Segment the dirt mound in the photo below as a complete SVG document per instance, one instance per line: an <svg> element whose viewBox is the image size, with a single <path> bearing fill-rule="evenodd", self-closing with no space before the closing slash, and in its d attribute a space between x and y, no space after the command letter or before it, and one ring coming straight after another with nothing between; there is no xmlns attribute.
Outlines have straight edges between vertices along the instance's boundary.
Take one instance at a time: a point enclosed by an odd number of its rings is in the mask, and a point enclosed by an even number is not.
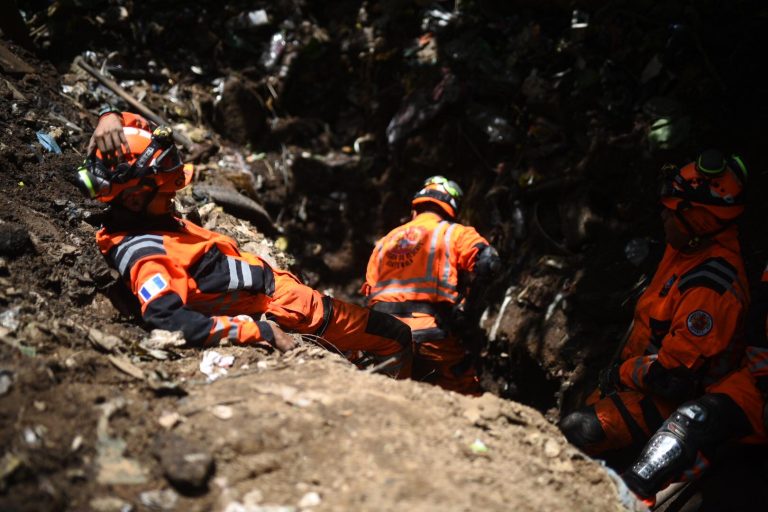
<svg viewBox="0 0 768 512"><path fill-rule="evenodd" d="M2 510L101 509L108 500L139 505L161 500L160 510L258 510L256 504L319 510L585 510L617 510L616 491L604 470L567 444L557 430L532 409L488 394L476 399L445 392L428 385L394 380L361 372L339 357L309 345L286 356L267 355L259 350L229 347L216 349L223 356L235 356L228 374L210 383L199 368L202 353L184 350L178 360L130 363L126 358L84 350L57 349L54 356L32 358L3 347L4 370L12 372L14 384L2 402L3 426L5 494L0 498Z"/></svg>

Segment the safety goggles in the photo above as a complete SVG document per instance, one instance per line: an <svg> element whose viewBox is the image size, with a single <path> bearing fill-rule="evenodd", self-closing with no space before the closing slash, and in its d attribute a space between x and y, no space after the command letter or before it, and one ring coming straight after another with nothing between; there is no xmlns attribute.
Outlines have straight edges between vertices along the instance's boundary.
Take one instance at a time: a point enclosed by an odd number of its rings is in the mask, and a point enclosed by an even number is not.
<svg viewBox="0 0 768 512"><path fill-rule="evenodd" d="M448 179L442 176L434 176L425 180L424 186L435 185L439 185L450 195L455 199L459 199L462 195L462 191L455 182Z"/></svg>

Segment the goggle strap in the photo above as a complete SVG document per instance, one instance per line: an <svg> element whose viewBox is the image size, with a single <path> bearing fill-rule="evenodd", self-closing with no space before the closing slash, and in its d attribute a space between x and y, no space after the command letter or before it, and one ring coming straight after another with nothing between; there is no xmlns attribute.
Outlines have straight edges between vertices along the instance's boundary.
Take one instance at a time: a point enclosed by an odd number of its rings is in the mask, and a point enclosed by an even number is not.
<svg viewBox="0 0 768 512"><path fill-rule="evenodd" d="M94 188L93 183L90 178L90 173L85 167L81 167L78 171L81 181L87 188L91 199L96 198L96 192Z"/></svg>

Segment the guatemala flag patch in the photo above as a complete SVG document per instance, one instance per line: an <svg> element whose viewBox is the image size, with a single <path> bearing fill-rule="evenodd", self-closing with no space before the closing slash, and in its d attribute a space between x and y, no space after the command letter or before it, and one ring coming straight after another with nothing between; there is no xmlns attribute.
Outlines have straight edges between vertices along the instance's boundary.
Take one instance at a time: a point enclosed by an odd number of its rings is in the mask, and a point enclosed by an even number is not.
<svg viewBox="0 0 768 512"><path fill-rule="evenodd" d="M162 275L159 273L154 275L146 281L145 281L138 292L144 303L148 301L154 297L169 285Z"/></svg>

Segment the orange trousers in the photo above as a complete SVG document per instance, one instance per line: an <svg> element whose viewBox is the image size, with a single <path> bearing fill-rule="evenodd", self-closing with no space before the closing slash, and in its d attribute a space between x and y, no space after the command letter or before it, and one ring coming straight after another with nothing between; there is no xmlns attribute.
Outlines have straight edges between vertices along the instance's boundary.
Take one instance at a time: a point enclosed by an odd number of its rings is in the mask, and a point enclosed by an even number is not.
<svg viewBox="0 0 768 512"><path fill-rule="evenodd" d="M605 434L605 438L598 443L583 448L589 455L597 455L612 450L616 450L628 447L634 444L641 446L649 439L662 424L664 420L672 414L678 404L673 403L655 396L635 391L622 391L600 399L600 393L597 389L587 401L587 405L592 407Z"/></svg>
<svg viewBox="0 0 768 512"><path fill-rule="evenodd" d="M765 399L756 384L755 378L748 368L743 368L730 374L720 381L706 388L707 393L721 393L730 397L745 413L750 423L753 433L739 441L750 444L763 444L768 443L768 436L764 417L766 404Z"/></svg>
<svg viewBox="0 0 768 512"><path fill-rule="evenodd" d="M413 379L434 384L448 390L468 395L479 396L482 392L478 376L470 355L457 337L449 333L444 338L435 340L414 341ZM436 318L427 314L414 313L409 317L398 317L411 328L415 338L418 339L419 331L437 328Z"/></svg>
<svg viewBox="0 0 768 512"><path fill-rule="evenodd" d="M275 280L275 292L267 306L266 315L282 327L304 334L317 335L320 343L330 350L339 352L354 362L360 362L370 355L379 372L399 378L410 378L412 359L411 335L410 328L396 317L328 297L302 283L290 272L273 269Z"/></svg>

